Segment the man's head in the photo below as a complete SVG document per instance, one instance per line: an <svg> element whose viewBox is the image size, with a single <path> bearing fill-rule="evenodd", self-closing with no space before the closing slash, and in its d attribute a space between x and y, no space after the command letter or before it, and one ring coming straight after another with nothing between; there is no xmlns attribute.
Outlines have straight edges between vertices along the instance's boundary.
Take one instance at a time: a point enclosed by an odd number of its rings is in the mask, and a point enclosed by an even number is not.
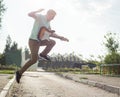
<svg viewBox="0 0 120 97"><path fill-rule="evenodd" d="M54 20L54 18L56 14L56 13L53 9L49 9L47 12L46 16L48 21L51 21L53 18Z"/></svg>

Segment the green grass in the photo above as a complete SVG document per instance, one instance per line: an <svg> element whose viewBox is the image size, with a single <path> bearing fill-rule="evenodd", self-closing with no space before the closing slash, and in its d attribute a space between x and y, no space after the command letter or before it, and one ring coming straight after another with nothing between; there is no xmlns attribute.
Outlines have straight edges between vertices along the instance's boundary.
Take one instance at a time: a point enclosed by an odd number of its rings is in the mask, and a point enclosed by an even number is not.
<svg viewBox="0 0 120 97"><path fill-rule="evenodd" d="M0 74L14 74L15 71L13 70L0 70Z"/></svg>
<svg viewBox="0 0 120 97"><path fill-rule="evenodd" d="M52 69L54 68L49 68L45 71L52 72L69 72L75 74L100 74L100 72L98 71L94 71L90 69L85 69L87 70L76 68L60 68Z"/></svg>
<svg viewBox="0 0 120 97"><path fill-rule="evenodd" d="M54 68L49 68L45 71L54 72L76 72L81 70L77 68L60 68L52 69Z"/></svg>

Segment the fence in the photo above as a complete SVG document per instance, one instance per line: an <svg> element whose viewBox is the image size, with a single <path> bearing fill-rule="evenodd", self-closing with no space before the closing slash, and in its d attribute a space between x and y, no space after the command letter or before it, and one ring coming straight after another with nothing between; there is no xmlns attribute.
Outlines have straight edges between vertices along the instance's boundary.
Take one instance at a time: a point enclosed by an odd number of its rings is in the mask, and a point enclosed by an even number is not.
<svg viewBox="0 0 120 97"><path fill-rule="evenodd" d="M107 75L118 75L116 76L120 75L120 64L104 64L100 65L100 74Z"/></svg>

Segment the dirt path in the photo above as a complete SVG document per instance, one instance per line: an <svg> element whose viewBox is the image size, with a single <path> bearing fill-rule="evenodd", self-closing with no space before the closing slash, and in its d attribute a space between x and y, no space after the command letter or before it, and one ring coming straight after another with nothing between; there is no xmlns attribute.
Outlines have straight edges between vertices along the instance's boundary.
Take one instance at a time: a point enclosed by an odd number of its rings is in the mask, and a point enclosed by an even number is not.
<svg viewBox="0 0 120 97"><path fill-rule="evenodd" d="M9 97L118 97L118 95L110 93L101 89L99 89L95 87L90 86L78 83L71 80L68 80L55 75L54 73L40 72L26 72L22 78L21 81L21 83L19 84L16 83L13 88L12 95Z"/></svg>

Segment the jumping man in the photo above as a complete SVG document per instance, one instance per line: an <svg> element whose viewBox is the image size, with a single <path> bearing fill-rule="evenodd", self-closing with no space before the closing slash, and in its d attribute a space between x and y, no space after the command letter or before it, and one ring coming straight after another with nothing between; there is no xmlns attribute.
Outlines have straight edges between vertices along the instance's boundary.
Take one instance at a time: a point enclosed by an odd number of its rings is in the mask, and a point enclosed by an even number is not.
<svg viewBox="0 0 120 97"><path fill-rule="evenodd" d="M35 21L33 27L29 40L29 48L31 53L31 57L23 66L20 70L16 72L16 79L17 83L19 83L22 75L30 66L37 62L38 58L41 58L45 60L49 60L51 59L47 56L48 54L54 46L57 43L54 40L49 38L49 37L52 37L57 38L64 41L69 41L68 39L62 36L56 34L55 31L51 30L51 29L50 24L51 20L53 20L56 15L56 13L53 9L49 9L45 15L39 14L37 14L45 9L38 9L40 10L30 12L29 14L28 12L28 16L32 17ZM42 27L46 28L47 30L46 30L43 36L47 36L48 38L48 39L43 38L39 39L38 34L40 33L38 32L43 33L39 31L41 30ZM39 47L41 46L46 46L44 50L39 54L38 55ZM51 31L49 32L53 32L51 33L48 32L50 31L46 31L49 30ZM44 32L44 29L43 30Z"/></svg>

